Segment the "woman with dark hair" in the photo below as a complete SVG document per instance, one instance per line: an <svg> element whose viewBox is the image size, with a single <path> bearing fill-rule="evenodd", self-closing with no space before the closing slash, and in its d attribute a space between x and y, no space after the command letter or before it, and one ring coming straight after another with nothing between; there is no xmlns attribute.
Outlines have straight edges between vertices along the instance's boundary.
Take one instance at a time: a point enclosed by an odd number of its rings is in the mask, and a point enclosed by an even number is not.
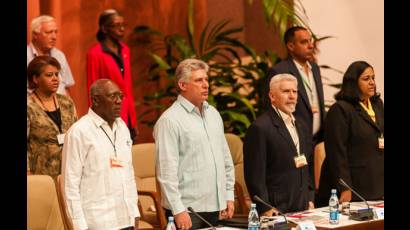
<svg viewBox="0 0 410 230"><path fill-rule="evenodd" d="M339 184L339 179L343 179L346 183L354 189L367 200L375 200L384 198L384 106L379 94L376 90L375 74L372 66L363 61L356 61L350 65L344 75L341 89L335 96L337 102L331 106L327 115L325 123L325 143L326 157L322 166L317 203L318 206L328 206L331 188L337 188L339 198L339 202L359 201L360 199L348 189Z"/></svg>
<svg viewBox="0 0 410 230"><path fill-rule="evenodd" d="M54 57L48 56L37 56L28 65L27 73L29 88L33 90L31 94L27 97L27 149L28 169L30 174L42 174L49 175L55 179L61 172L61 156L65 133L77 119L77 116L74 103L69 97L56 93L60 83L59 72L62 69L59 63Z"/></svg>
<svg viewBox="0 0 410 230"><path fill-rule="evenodd" d="M98 24L99 22L99 28L96 37L99 42L89 49L87 56L87 81L88 89L95 80L105 78L112 80L119 86L124 95L121 111L121 117L127 125L130 131L130 136L134 143L135 143L138 132L136 128L136 114L132 87L132 83L130 59L130 50L128 46L120 40L123 40L125 29L124 19L115 9L107 9L100 14ZM88 102L91 106L91 101Z"/></svg>

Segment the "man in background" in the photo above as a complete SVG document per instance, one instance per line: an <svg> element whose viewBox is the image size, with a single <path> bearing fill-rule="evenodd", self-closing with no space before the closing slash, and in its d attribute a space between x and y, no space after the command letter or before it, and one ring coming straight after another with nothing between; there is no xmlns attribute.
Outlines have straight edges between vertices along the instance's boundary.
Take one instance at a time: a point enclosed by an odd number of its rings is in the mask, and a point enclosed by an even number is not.
<svg viewBox="0 0 410 230"><path fill-rule="evenodd" d="M58 30L56 21L53 17L46 15L42 15L32 19L30 29L31 31L32 39L31 43L27 45L27 66L34 57L46 55L51 56L57 59L61 66L60 75L60 84L57 93L69 96L69 88L75 84L71 71L65 56L63 52L55 47L56 43ZM27 92L29 95L30 91L27 84Z"/></svg>
<svg viewBox="0 0 410 230"><path fill-rule="evenodd" d="M131 56L130 49L123 41L125 34L125 23L124 18L119 12L114 9L107 9L102 12L99 17L98 22L99 27L96 36L98 42L91 47L87 53L87 86L89 87L95 80L105 78L110 79L116 83L124 94L121 113L121 117L128 126L131 138L134 144L136 144L138 134L137 123L137 118L135 108L131 70Z"/></svg>
<svg viewBox="0 0 410 230"><path fill-rule="evenodd" d="M288 29L285 33L284 40L288 53L288 58L276 64L273 68L269 70L268 77L267 88L272 77L277 74L282 73L287 73L291 74L297 78L298 86L298 98L295 112L293 114L298 122L304 122L307 127L309 132L313 135L313 147L324 140L323 129L325 110L323 88L319 66L314 61L314 49L312 37L310 33L305 27L295 26ZM270 106L269 100L265 100L267 108ZM264 96L268 96L267 92Z"/></svg>

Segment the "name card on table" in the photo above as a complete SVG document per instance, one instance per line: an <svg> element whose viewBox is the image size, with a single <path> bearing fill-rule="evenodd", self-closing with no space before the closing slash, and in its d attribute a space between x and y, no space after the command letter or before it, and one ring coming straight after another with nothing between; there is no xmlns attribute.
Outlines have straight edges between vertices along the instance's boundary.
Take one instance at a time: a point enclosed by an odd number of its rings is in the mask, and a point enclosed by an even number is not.
<svg viewBox="0 0 410 230"><path fill-rule="evenodd" d="M316 230L316 228L312 221L301 221L303 222L299 222L297 226L296 230Z"/></svg>
<svg viewBox="0 0 410 230"><path fill-rule="evenodd" d="M375 208L374 210L373 208L374 214L374 218L377 219L384 219L384 208Z"/></svg>

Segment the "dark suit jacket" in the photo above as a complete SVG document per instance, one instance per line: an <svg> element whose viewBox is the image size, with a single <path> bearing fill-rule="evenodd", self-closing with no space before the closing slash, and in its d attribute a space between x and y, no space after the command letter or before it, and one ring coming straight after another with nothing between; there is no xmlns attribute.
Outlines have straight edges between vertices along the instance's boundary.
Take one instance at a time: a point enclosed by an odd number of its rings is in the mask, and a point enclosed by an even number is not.
<svg viewBox="0 0 410 230"><path fill-rule="evenodd" d="M296 127L298 132L300 145L300 151L305 154L309 165L298 168L295 167L294 158L297 154L295 146L283 120L278 115L271 107L269 110L256 119L248 129L245 137L244 146L244 172L246 184L252 198L255 194L283 212L288 212L304 210L308 209L308 201L313 201L314 190L312 178L308 169L312 162L311 140L311 135L307 137L303 131L304 127L296 120ZM258 202L255 202L259 213L269 210L269 208Z"/></svg>
<svg viewBox="0 0 410 230"><path fill-rule="evenodd" d="M359 104L353 104L341 100L336 102L330 109L327 115L325 126L325 143L326 157L322 166L318 198L318 206L327 206L331 188L337 188L340 197L340 191L347 190L336 182L341 178L367 200L378 199L384 196L384 149L378 148L378 139L384 131L384 109L382 101L379 99L371 104L376 115L376 123L372 121L370 117ZM360 199L352 193L352 200L356 201Z"/></svg>
<svg viewBox="0 0 410 230"><path fill-rule="evenodd" d="M313 115L306 90L304 86L302 78L296 66L290 57L275 65L274 67L269 70L267 80L265 91L265 98L264 100L265 108L270 108L270 103L268 95L269 91L269 84L270 80L274 75L282 73L289 73L296 77L298 82L298 98L295 112L294 113L295 118L300 122L304 122L312 134L313 130ZM319 66L315 63L309 62L312 67L312 71L314 80L316 85L317 92L319 100L319 104L321 116L321 127L320 129L314 138L314 145L322 141L323 141L323 126L325 114L323 87L320 72Z"/></svg>

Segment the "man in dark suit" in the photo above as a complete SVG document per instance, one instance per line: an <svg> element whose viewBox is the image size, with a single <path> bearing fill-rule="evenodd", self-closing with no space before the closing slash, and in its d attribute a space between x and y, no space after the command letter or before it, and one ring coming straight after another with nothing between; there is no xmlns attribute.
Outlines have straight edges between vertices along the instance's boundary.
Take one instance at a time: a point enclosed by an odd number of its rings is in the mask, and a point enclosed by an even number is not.
<svg viewBox="0 0 410 230"><path fill-rule="evenodd" d="M314 208L313 202L314 198L314 188L311 174L309 168L312 164L312 150L311 133L306 131L307 128L292 115L297 105L298 92L297 87L298 83L296 78L289 74L278 74L271 79L269 96L271 104L267 111L255 120L247 131L244 143L244 173L247 186L249 192L252 198L255 194L283 212L291 212L305 210L309 208ZM275 211L265 206L261 203L254 201L257 205L257 209L261 216L272 216Z"/></svg>
<svg viewBox="0 0 410 230"><path fill-rule="evenodd" d="M289 28L285 33L284 40L288 53L288 58L276 64L273 68L269 70L266 87L265 99L264 103L267 108L271 105L267 97L268 87L271 77L280 73L289 73L296 77L298 82L298 93L299 95L294 115L298 122L304 122L307 126L313 136L313 147L324 139L323 131L323 127L325 111L323 89L319 66L314 62L312 36L306 28L298 26Z"/></svg>

